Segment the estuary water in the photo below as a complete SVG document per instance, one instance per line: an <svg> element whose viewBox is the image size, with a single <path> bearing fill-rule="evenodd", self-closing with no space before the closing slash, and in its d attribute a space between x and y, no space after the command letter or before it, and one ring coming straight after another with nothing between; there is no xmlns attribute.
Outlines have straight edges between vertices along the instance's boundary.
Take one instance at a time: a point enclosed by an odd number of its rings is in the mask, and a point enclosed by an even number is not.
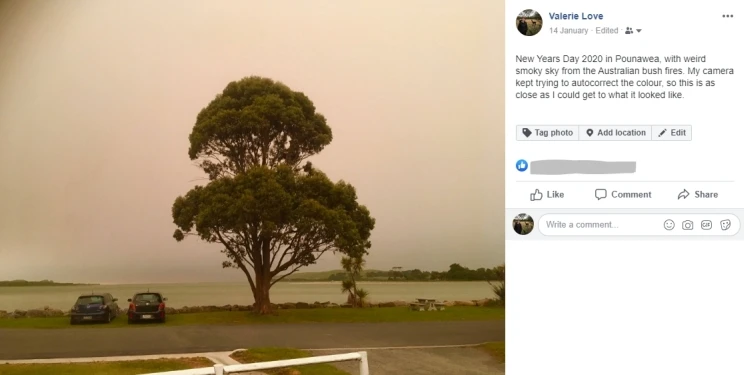
<svg viewBox="0 0 744 375"><path fill-rule="evenodd" d="M171 284L133 284L80 286L0 287L0 310L11 311L17 309L25 310L47 306L53 308L65 310L70 308L79 295L92 292L99 293L107 292L118 298L120 307L126 306L126 300L135 293L149 290L163 293L168 299L168 306L176 308L187 306L221 305L249 305L254 303L248 282L238 283L193 283ZM466 301L494 297L490 287L486 282L359 282L359 286L369 291L371 303L401 300L411 301L417 298L422 298L453 301L457 300ZM271 298L273 303L298 302L326 302L345 303L345 296L341 291L341 282L279 282L271 288Z"/></svg>

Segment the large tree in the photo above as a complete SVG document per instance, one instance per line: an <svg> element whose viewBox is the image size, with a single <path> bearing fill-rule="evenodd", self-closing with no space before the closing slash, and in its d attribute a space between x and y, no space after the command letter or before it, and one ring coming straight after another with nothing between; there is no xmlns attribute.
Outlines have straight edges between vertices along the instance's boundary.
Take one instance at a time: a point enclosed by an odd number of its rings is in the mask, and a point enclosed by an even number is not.
<svg viewBox="0 0 744 375"><path fill-rule="evenodd" d="M366 207L358 203L354 187L342 181L335 183L308 162L301 166L303 161L322 150L332 140L332 134L323 116L315 111L313 103L302 93L293 91L283 84L262 77L250 77L229 84L198 116L190 137L189 157L208 174L210 181L204 186L198 186L176 199L172 209L173 220L177 227L173 237L179 242L189 235L195 235L207 242L220 244L227 259L222 267L239 269L245 274L254 296L256 313L265 314L271 311L269 292L272 285L301 268L314 263L327 251L338 252L351 257L362 257L371 246L369 239L375 222Z"/></svg>

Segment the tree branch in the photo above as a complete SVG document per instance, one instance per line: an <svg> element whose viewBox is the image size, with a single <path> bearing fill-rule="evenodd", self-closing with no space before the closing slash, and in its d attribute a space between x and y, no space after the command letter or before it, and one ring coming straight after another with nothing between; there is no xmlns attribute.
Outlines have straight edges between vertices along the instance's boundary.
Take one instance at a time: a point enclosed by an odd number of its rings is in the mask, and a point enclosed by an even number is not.
<svg viewBox="0 0 744 375"><path fill-rule="evenodd" d="M224 231L225 234L230 234L238 238L238 240L232 238L228 238L227 240L233 247L232 251L235 257L238 257L241 261L246 263L253 268L254 266L253 259L247 258L245 254L249 254L248 250L237 250L240 249L246 249L247 244L242 244L240 240L242 240L242 234L230 231ZM218 235L223 232L217 231Z"/></svg>
<svg viewBox="0 0 744 375"><path fill-rule="evenodd" d="M229 241L225 239L219 231L215 231L217 236L222 244L224 245L226 249L231 255L235 259L233 259L238 267L244 272L250 283L252 288L255 288L249 271L243 262L242 257L238 254L236 250L233 249Z"/></svg>
<svg viewBox="0 0 744 375"><path fill-rule="evenodd" d="M278 253L282 246L286 241L287 236L294 231L290 231L290 226L285 226L277 232L278 234L272 243L271 250L272 255L270 263L271 267L273 267Z"/></svg>
<svg viewBox="0 0 744 375"><path fill-rule="evenodd" d="M302 265L299 265L294 268L294 269L278 278L274 280L270 283L270 286L272 286L276 283L280 281L286 277L291 275L298 271L301 267L302 269Z"/></svg>

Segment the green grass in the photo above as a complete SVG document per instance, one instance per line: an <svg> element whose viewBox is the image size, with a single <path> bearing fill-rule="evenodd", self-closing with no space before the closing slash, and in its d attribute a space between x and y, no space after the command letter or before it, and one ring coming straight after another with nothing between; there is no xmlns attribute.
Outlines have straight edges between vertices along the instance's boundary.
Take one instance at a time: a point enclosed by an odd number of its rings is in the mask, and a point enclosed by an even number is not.
<svg viewBox="0 0 744 375"><path fill-rule="evenodd" d="M504 320L506 311L502 308L476 307L448 307L445 311L425 312L409 311L407 307L391 307L389 308L374 308L358 309L336 308L277 310L274 315L264 316L256 316L249 312L240 311L176 314L169 315L165 324L140 324L128 325L125 316L119 316L111 324L88 324L71 326L67 317L51 318L34 318L0 319L0 328L54 329L75 328L87 329L92 328L130 328L161 326L204 325L234 325L257 324L294 323L354 323L441 321L475 321Z"/></svg>
<svg viewBox="0 0 744 375"><path fill-rule="evenodd" d="M241 363L252 363L301 358L310 357L310 353L301 350L284 348L256 348L233 353L231 357ZM273 375L348 375L350 374L337 368L329 364L318 364L316 365L297 366L297 367L272 370L263 370L262 372Z"/></svg>
<svg viewBox="0 0 744 375"><path fill-rule="evenodd" d="M505 342L493 342L484 344L480 346L483 350L487 352L493 357L500 363L505 363Z"/></svg>
<svg viewBox="0 0 744 375"><path fill-rule="evenodd" d="M181 358L179 359L167 359L132 361L59 364L0 364L0 374L5 375L31 375L44 374L67 375L130 375L179 370L213 366L212 362L205 358Z"/></svg>
<svg viewBox="0 0 744 375"><path fill-rule="evenodd" d="M7 280L3 281L0 281L0 287L8 287L31 286L98 286L99 284L70 283L60 283L49 280L34 281L20 280Z"/></svg>

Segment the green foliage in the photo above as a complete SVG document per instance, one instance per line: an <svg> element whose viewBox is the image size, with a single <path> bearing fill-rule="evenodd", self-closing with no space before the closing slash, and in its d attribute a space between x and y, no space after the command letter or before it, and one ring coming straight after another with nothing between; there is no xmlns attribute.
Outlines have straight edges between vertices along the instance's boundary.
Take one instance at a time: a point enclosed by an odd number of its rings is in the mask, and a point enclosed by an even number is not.
<svg viewBox="0 0 744 375"><path fill-rule="evenodd" d="M423 271L418 269L389 271L367 270L361 274L357 281L379 281L383 280L394 281L486 281L499 279L499 267L471 269L467 268L456 263L451 265L449 271ZM344 280L347 276L347 272L334 272L323 281L339 281ZM305 280L300 273L292 280Z"/></svg>
<svg viewBox="0 0 744 375"><path fill-rule="evenodd" d="M364 266L366 262L361 255L357 256L353 256L343 257L341 261L342 268L346 271L346 278L342 282L342 292L348 294L347 302L353 307L364 307L370 292L363 289L359 289L357 286L357 281L361 276Z"/></svg>
<svg viewBox="0 0 744 375"><path fill-rule="evenodd" d="M241 363L247 363L266 362L284 360L310 357L312 354L306 351L296 349L284 348L253 348L235 352L229 356ZM315 364L311 365L298 366L295 368L289 368L266 370L261 372L271 375L349 375L348 373L337 368L330 364Z"/></svg>
<svg viewBox="0 0 744 375"><path fill-rule="evenodd" d="M360 288L356 290L356 301L359 307L364 307L368 305L368 298L370 293L365 289L361 288Z"/></svg>
<svg viewBox="0 0 744 375"><path fill-rule="evenodd" d="M267 78L250 77L229 84L198 116L190 137L189 157L209 175L210 181L206 186L198 186L176 199L172 208L172 216L177 228L173 236L179 242L189 235L195 235L207 242L220 244L227 259L222 266L239 268L247 276L259 312L268 313L270 309L269 289L273 284L303 267L314 263L326 251L339 252L355 257L363 256L371 246L369 239L375 222L366 207L358 203L354 187L342 181L335 183L308 162L300 168L301 161L319 152L332 141L332 133L324 118L305 95Z"/></svg>
<svg viewBox="0 0 744 375"><path fill-rule="evenodd" d="M34 363L32 364L0 364L0 374L7 375L31 375L46 374L79 375L101 374L112 375L125 375L182 370L196 368L209 367L215 364L207 358L195 357L193 358L158 359L148 360L137 360L114 362L61 363L45 364Z"/></svg>
<svg viewBox="0 0 744 375"><path fill-rule="evenodd" d="M357 204L354 187L343 182L333 183L322 173L317 171L310 174L297 172L286 166L280 166L275 168L255 167L235 177L222 177L203 187L197 186L185 195L176 199L172 211L174 222L178 227L173 237L180 241L188 234L195 233L204 241L222 244L229 260L226 266L253 265L265 255L262 245L267 247L271 261L280 261L273 276L294 266L304 266L315 263L319 255L329 250L355 255L365 254L371 245L369 238L375 223L366 207Z"/></svg>
<svg viewBox="0 0 744 375"><path fill-rule="evenodd" d="M502 265L496 268L496 276L493 282L487 280L493 291L496 298L497 298L496 303L499 306L505 306L505 265Z"/></svg>
<svg viewBox="0 0 744 375"><path fill-rule="evenodd" d="M267 78L253 76L231 83L205 108L198 114L196 123L190 136L189 157L193 160L213 179L222 176L236 175L247 171L250 167L259 165L273 167L283 164L298 167L300 162L319 152L332 141L332 131L321 114L317 113L313 104L307 96L300 92L293 91L285 85Z"/></svg>
<svg viewBox="0 0 744 375"><path fill-rule="evenodd" d="M69 283L63 283L55 282L51 280L32 281L22 280L8 280L6 281L0 281L0 287L6 287L10 286L14 287L19 286L86 286L99 285L97 284L91 284Z"/></svg>
<svg viewBox="0 0 744 375"><path fill-rule="evenodd" d="M269 315L260 315L248 314L243 311L228 311L172 314L168 316L167 326L192 326L270 324L344 323L416 322L421 321L470 321L501 320L505 319L505 310L496 308L464 307L453 306L434 314L411 314L408 307L394 307L355 309L337 308L289 309L280 309ZM0 329L67 329L82 330L86 329L97 330L118 329L133 330L142 329L146 331L152 329L152 325L128 325L125 319L116 318L111 324L70 325L69 317L40 317L37 318L0 319Z"/></svg>

